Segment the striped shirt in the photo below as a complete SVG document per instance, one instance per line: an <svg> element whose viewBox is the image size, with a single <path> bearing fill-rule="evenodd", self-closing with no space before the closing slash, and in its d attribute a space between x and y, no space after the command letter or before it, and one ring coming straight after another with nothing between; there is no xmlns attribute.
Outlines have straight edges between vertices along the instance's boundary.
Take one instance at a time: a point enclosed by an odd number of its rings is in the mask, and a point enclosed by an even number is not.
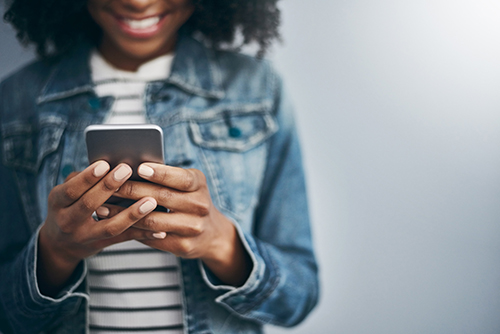
<svg viewBox="0 0 500 334"><path fill-rule="evenodd" d="M182 300L181 283L178 260L174 255L151 248L137 241L133 240L108 247L98 254L87 259L90 296L90 334L130 333L179 334L183 333ZM115 96L115 101L105 122L109 124L138 124L146 122L144 103L144 91L148 81L165 79L169 74L173 55L162 56L144 64L135 72L129 72L118 70L104 60L98 52L94 51L91 57L90 66L97 96Z"/></svg>

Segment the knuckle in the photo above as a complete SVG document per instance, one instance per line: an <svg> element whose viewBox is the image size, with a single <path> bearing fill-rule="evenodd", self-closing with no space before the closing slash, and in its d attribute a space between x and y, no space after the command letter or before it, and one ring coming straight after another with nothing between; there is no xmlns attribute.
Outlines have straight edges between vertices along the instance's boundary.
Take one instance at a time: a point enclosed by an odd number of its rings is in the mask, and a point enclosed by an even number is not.
<svg viewBox="0 0 500 334"><path fill-rule="evenodd" d="M112 192L116 191L117 187L117 186L111 182L109 178L104 178L101 183L103 189L107 192Z"/></svg>
<svg viewBox="0 0 500 334"><path fill-rule="evenodd" d="M62 189L62 195L66 198L71 201L76 201L79 197L77 192L75 188L65 185Z"/></svg>
<svg viewBox="0 0 500 334"><path fill-rule="evenodd" d="M72 234L73 230L73 228L71 224L67 224L69 223L63 221L58 224L60 232L65 235L68 235Z"/></svg>
<svg viewBox="0 0 500 334"><path fill-rule="evenodd" d="M169 174L162 168L159 168L155 170L155 174L158 179L161 183L166 182L168 182L169 178Z"/></svg>
<svg viewBox="0 0 500 334"><path fill-rule="evenodd" d="M92 201L88 197L84 196L85 197L82 197L78 203L79 209L82 211L93 211L94 207L94 205Z"/></svg>
<svg viewBox="0 0 500 334"><path fill-rule="evenodd" d="M91 175L87 173L84 173L83 177L83 181L84 185L88 187L88 186L92 186L95 182ZM70 174L71 175L67 177L69 177L72 175Z"/></svg>
<svg viewBox="0 0 500 334"><path fill-rule="evenodd" d="M143 218L143 225L146 229L150 230L155 231L157 226L158 226L158 222L156 218L154 216L150 215Z"/></svg>
<svg viewBox="0 0 500 334"><path fill-rule="evenodd" d="M116 236L120 234L121 232L115 225L109 224L103 227L103 234L105 238L111 238Z"/></svg>
<svg viewBox="0 0 500 334"><path fill-rule="evenodd" d="M137 214L136 213L134 210L129 210L128 214L127 215L128 220L134 222L138 221L141 217Z"/></svg>
<svg viewBox="0 0 500 334"><path fill-rule="evenodd" d="M190 240L186 239L179 240L178 253L181 257L188 258L190 257L194 250L194 246L192 242Z"/></svg>
<svg viewBox="0 0 500 334"><path fill-rule="evenodd" d="M210 203L209 203L206 201L200 201L196 206L196 211L199 216L204 217L209 215L210 211Z"/></svg>
<svg viewBox="0 0 500 334"><path fill-rule="evenodd" d="M201 171L197 169L191 169L191 170L196 178L199 184L206 184L206 178L205 174Z"/></svg>
<svg viewBox="0 0 500 334"><path fill-rule="evenodd" d="M190 173L186 173L182 181L182 185L184 189L193 189L195 185L196 175L196 169L188 169L190 170L186 170Z"/></svg>
<svg viewBox="0 0 500 334"><path fill-rule="evenodd" d="M196 236L202 234L204 231L204 225L201 221L197 221L193 223L189 227L189 233Z"/></svg>
<svg viewBox="0 0 500 334"><path fill-rule="evenodd" d="M172 194L169 190L162 188L158 190L157 196L158 202L163 203L167 203L171 200L172 196Z"/></svg>
<svg viewBox="0 0 500 334"><path fill-rule="evenodd" d="M135 187L133 182L125 182L120 188L120 192L126 196L130 197L134 195L135 191Z"/></svg>

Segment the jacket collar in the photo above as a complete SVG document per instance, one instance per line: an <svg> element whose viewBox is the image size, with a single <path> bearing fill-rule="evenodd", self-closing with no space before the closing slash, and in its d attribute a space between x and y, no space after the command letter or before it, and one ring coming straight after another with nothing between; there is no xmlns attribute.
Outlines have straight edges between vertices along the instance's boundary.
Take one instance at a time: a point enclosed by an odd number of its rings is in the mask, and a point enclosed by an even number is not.
<svg viewBox="0 0 500 334"><path fill-rule="evenodd" d="M223 98L225 94L221 86L221 72L213 51L205 47L198 41L187 35L180 34L170 75L165 81L193 94L211 98ZM83 42L80 46L65 56L57 63L37 99L38 104L58 100L85 93L94 93L89 64L89 59L92 45Z"/></svg>

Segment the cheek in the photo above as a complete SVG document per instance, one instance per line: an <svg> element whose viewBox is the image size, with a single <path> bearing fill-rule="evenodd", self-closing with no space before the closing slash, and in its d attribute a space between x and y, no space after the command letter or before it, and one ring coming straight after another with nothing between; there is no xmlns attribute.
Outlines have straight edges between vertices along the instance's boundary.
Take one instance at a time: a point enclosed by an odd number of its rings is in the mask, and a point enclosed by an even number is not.
<svg viewBox="0 0 500 334"><path fill-rule="evenodd" d="M170 31L174 30L176 31L189 19L193 12L193 11L190 6L189 8L183 8L179 10L178 11L175 15L171 22L166 29L167 31L167 29Z"/></svg>
<svg viewBox="0 0 500 334"><path fill-rule="evenodd" d="M177 6L178 10L177 11L178 15L176 15L180 21L181 25L186 21L190 18L189 17L194 13L195 7L191 2L192 1L179 1Z"/></svg>

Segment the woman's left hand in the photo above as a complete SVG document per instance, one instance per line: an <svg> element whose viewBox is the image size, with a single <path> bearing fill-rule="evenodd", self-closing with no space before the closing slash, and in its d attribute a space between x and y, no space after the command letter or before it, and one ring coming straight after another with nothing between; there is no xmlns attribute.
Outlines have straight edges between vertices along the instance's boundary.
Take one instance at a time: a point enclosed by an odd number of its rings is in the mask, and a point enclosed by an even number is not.
<svg viewBox="0 0 500 334"><path fill-rule="evenodd" d="M215 208L211 199L205 176L202 172L196 169L185 169L152 163L144 163L138 167L138 174L148 182L128 181L120 187L114 196L135 200L148 196L155 198L159 206L167 207L171 212L154 211L136 223L133 227L156 232L157 240L140 240L144 243L154 248L170 252L179 257L192 259L199 258L222 282L236 286L240 286L246 281L252 268L251 260L244 248L236 230L231 221ZM109 211L107 218L114 216L124 208L105 204ZM107 210L98 210L102 212Z"/></svg>

